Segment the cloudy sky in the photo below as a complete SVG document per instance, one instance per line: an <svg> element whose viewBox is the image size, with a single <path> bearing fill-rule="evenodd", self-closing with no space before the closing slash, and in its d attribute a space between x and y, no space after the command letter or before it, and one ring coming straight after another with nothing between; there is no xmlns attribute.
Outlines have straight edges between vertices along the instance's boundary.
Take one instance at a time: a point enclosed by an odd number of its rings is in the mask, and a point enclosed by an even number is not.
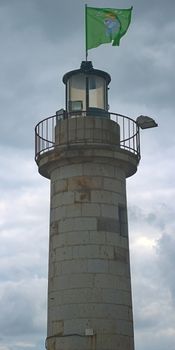
<svg viewBox="0 0 175 350"><path fill-rule="evenodd" d="M45 116L54 115L56 110L64 107L64 87L61 79L65 72L78 68L84 57L84 0L0 0L0 108L1 116L0 139L0 301L0 350L43 350L46 333L46 310L49 202L49 181L38 175L34 159L34 125ZM140 113L154 117L159 124L159 128L143 131L141 137L142 158L137 174L128 180L128 202L134 313L136 350L174 350L175 338L175 178L174 104L175 98L175 72L174 68L175 48L175 0L98 0L86 1L89 6L125 8L133 6L133 16L131 25L119 48L106 45L89 51L89 59L93 61L94 67L107 71L112 77L109 94L110 110L136 118Z"/></svg>

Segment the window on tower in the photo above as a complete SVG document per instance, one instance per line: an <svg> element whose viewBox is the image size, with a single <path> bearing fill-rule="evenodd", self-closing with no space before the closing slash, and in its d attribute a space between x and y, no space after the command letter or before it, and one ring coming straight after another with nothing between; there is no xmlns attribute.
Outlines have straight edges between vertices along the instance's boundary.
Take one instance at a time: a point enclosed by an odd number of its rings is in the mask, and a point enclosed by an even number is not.
<svg viewBox="0 0 175 350"><path fill-rule="evenodd" d="M127 215L127 211L125 206L123 205L119 205L118 208L119 219L119 223L120 235L126 237L128 236L128 230Z"/></svg>

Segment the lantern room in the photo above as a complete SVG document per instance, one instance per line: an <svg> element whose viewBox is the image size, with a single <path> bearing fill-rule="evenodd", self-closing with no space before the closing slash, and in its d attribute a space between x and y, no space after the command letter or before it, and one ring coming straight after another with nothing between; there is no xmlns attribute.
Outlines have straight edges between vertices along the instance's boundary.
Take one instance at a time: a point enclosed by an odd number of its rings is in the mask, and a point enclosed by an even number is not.
<svg viewBox="0 0 175 350"><path fill-rule="evenodd" d="M99 70L93 68L91 61L82 61L80 69L74 70L67 73L63 76L63 81L65 85L66 89L66 110L68 117L80 115L84 113L91 116L108 117L108 86L111 80L111 78L109 74L103 71Z"/></svg>

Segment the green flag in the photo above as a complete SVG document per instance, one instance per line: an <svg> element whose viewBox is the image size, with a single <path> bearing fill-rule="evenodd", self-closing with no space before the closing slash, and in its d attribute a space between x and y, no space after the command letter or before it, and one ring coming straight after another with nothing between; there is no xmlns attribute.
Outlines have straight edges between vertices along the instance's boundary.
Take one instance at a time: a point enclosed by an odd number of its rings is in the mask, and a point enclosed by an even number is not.
<svg viewBox="0 0 175 350"><path fill-rule="evenodd" d="M132 7L128 9L124 9L102 8L95 8L86 6L86 50L97 47L102 44L107 43L112 43L113 46L119 46L121 37L126 33L128 28L130 24L131 19Z"/></svg>

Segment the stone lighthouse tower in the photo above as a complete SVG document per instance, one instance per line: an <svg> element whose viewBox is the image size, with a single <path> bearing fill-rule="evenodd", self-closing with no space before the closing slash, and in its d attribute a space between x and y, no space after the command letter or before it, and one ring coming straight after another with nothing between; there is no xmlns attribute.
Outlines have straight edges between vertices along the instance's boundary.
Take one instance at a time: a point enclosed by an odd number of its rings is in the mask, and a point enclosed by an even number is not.
<svg viewBox="0 0 175 350"><path fill-rule="evenodd" d="M131 176L136 172L140 157L139 136L139 127L137 122L125 116L109 112L108 103L108 86L111 79L109 74L103 71L94 69L90 61L82 62L80 69L74 70L65 74L63 78L66 92L66 104L65 109L57 111L55 115L45 119L38 123L35 129L36 137L36 161L40 174L50 180L51 186L50 209L50 236L49 259L48 296L48 324L46 346L47 350L134 350L133 322L132 307L127 216L126 189L126 178Z"/></svg>

